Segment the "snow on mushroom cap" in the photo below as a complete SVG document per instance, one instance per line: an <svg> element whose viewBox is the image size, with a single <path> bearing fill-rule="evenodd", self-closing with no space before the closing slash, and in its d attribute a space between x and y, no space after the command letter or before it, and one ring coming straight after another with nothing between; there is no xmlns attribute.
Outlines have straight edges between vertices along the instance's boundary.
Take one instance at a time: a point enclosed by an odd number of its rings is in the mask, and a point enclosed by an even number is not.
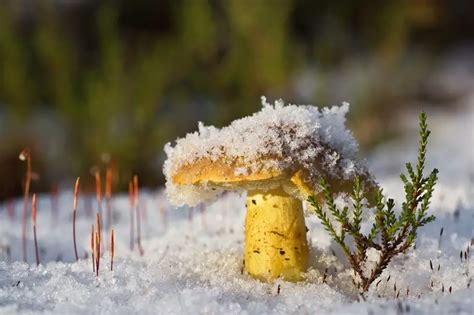
<svg viewBox="0 0 474 315"><path fill-rule="evenodd" d="M267 103L266 98L262 97L262 109L250 116L233 121L229 126L220 129L213 126L204 126L200 121L197 132L189 133L183 138L177 139L175 145L167 143L164 149L168 157L164 164L164 173L166 177L166 193L171 203L177 206L185 205L194 206L200 203L215 199L223 189L208 186L205 182L198 185L176 185L171 179L181 167L191 164L201 159L207 159L211 161L223 160L230 164L238 159L240 164L246 167L235 167L235 175L247 175L258 171L263 167L284 172L292 171L295 165L302 167L312 176L318 174L318 170L314 168L314 160L320 160L325 173L335 177L348 179L359 173L364 173L365 169L354 159L359 147L351 132L345 126L345 116L349 109L349 103L320 110L313 105L285 105L282 100L275 101L274 105Z"/></svg>

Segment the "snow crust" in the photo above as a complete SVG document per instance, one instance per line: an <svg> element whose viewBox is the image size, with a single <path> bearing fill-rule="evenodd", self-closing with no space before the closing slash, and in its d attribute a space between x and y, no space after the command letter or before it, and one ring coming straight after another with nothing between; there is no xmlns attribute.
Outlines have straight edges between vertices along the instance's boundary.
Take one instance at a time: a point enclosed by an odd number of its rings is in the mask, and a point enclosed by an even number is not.
<svg viewBox="0 0 474 315"><path fill-rule="evenodd" d="M428 113L429 127L432 131L427 154L427 169L438 166L440 178L436 187L430 212L438 216L435 222L421 229L416 245L407 255L396 258L383 273L379 285L371 289L366 301L356 299L350 279L351 274L343 255L313 215L306 218L311 255L310 267L304 282L290 283L278 280L272 283L261 283L241 273L244 235L245 194L226 193L214 203L205 207L173 209L163 191L140 192L141 201L144 256L129 250L129 212L127 195L115 196L113 202L113 226L116 232L116 257L113 272L108 267L109 256L107 250L102 260L99 279L92 273L90 259L82 258L89 249L90 224L94 222L94 213L88 214L84 195L79 200L77 228L78 250L82 259L75 263L72 242L72 192L66 190L59 195L59 213L56 219L52 214L50 196L38 196L38 239L42 264L36 268L30 221L28 232L28 264L21 262L21 199L14 201L14 219L8 218L5 204L0 205L0 314L362 314L472 314L474 305L472 248L474 205L474 151L469 149L472 145L474 106L474 96L466 108L456 114ZM389 143L369 158L369 165L386 193L400 202L404 193L398 176L406 161L415 161L417 146L417 122L415 117L408 127L407 138L399 143Z"/></svg>
<svg viewBox="0 0 474 315"><path fill-rule="evenodd" d="M164 164L164 173L167 179L166 190L169 200L176 206L188 205L194 206L202 202L214 200L224 190L211 188L206 185L194 186L175 185L170 178L182 167L191 164L201 159L208 159L212 161L223 161L230 165L235 165L236 161L242 166L235 167L235 175L250 175L262 169L270 169L286 172L294 171L296 167L302 167L313 177L317 178L322 169L335 178L350 178L365 171L364 167L354 159L359 148L352 134L345 125L349 104L345 102L340 106L320 108L310 105L285 105L282 99L271 104L267 102L266 98L262 97L262 110L250 116L233 121L229 126L220 129L213 126L205 126L201 121L198 126L198 131L188 134L183 138L177 139L174 146L170 143L166 144L165 151L168 157ZM314 165L319 160L319 169Z"/></svg>

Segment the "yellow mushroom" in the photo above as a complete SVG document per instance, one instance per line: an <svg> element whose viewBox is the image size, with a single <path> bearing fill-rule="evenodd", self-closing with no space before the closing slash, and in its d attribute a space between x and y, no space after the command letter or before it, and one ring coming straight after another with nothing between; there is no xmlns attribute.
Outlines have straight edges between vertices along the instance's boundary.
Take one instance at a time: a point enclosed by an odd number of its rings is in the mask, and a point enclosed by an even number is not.
<svg viewBox="0 0 474 315"><path fill-rule="evenodd" d="M315 107L277 104L273 106L266 104L262 110L250 117L235 121L230 126L219 129L200 126L200 133L188 134L184 139L179 139L174 147L168 144L165 149L168 155L164 170L167 180L167 192L170 199L176 205L194 205L214 198L224 190L247 191L245 230L244 269L250 275L265 282L280 277L289 281L301 280L308 264L308 246L302 201L310 195L319 196L318 181L322 176L330 183L335 192L349 192L355 175L361 176L369 189L375 185L364 167L354 159L352 152L345 147L353 144L354 139L341 120L347 110L333 111L322 113ZM332 129L335 135L332 140L323 133ZM328 115L336 116L332 126ZM322 131L323 125L331 125ZM255 152L250 151L255 145Z"/></svg>

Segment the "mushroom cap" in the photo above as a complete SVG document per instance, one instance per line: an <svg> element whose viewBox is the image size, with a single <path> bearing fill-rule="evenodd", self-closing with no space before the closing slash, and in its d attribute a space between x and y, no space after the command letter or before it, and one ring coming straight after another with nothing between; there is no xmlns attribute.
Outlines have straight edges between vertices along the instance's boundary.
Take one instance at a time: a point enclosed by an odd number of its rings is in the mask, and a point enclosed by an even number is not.
<svg viewBox="0 0 474 315"><path fill-rule="evenodd" d="M356 160L358 146L351 133L345 126L345 116L350 106L346 103L338 107L320 109L310 105L286 105L280 100L271 105L262 97L263 109L251 116L233 121L229 126L219 129L212 126L205 127L200 123L198 132L190 133L183 138L177 140L174 147L169 143L164 147L168 157L164 165L164 173L166 177L166 193L171 203L177 206L185 205L194 206L200 203L213 200L224 190L270 190L281 186L289 195L305 200L309 194L319 194L319 178L324 177L335 192L347 192L351 190L354 177L361 176L367 187L375 187L375 183L369 174L364 164Z"/></svg>

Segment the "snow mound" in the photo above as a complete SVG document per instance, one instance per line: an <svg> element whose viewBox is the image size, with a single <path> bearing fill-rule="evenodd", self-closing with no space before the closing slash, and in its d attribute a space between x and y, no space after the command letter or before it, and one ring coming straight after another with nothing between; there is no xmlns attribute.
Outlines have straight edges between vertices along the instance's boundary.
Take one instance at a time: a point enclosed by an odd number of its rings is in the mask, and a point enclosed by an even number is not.
<svg viewBox="0 0 474 315"><path fill-rule="evenodd" d="M345 127L345 116L349 109L349 103L322 109L311 105L285 105L282 99L271 104L267 103L266 98L262 97L262 110L250 116L233 121L229 126L220 129L213 126L205 126L200 121L198 131L188 134L183 138L177 140L174 146L170 143L166 144L165 151L168 157L164 164L164 173L167 180L166 189L169 200L176 206L188 205L194 206L202 202L214 200L223 190L214 187L187 185L175 185L170 178L182 167L191 164L201 159L207 159L211 161L223 161L229 165L235 165L236 161L246 167L235 167L236 176L253 174L263 168L286 172L294 171L295 166L302 167L313 177L319 177L321 170L333 177L347 179L359 174L365 173L365 168L354 160L359 147L351 132ZM316 160L320 161L318 169L314 166Z"/></svg>
<svg viewBox="0 0 474 315"><path fill-rule="evenodd" d="M58 212L52 211L52 201L48 195L38 195L38 240L41 264L36 268L30 220L28 220L28 264L22 262L21 229L22 198L0 206L0 314L298 314L431 314L471 314L474 306L472 277L474 265L471 241L473 234L474 194L474 150L465 150L472 147L472 137L458 136L473 131L474 97L470 107L454 115L429 113L429 127L432 131L428 148L427 170L439 166L440 176L429 212L437 217L437 221L420 229L415 249L394 259L380 277L381 283L372 287L365 301L357 300L351 280L352 272L344 255L314 216L308 217L306 221L310 246L310 266L304 282L294 283L276 280L272 283L262 283L241 272L243 252L245 211L243 207L245 195L226 193L214 203L205 207L173 210L162 191L141 191L140 202L144 255L140 256L136 247L130 251L130 209L126 194L112 196L112 225L116 234L114 270L110 271L108 250L104 251L99 277L92 272L90 256L90 229L95 220L96 203L89 207L95 196L80 194L76 230L80 260L75 262L72 235L72 187L58 195ZM400 202L405 194L398 174L406 161L416 161L417 140L417 122L414 118L412 133L400 146L389 145L383 148L368 161L387 194Z"/></svg>

